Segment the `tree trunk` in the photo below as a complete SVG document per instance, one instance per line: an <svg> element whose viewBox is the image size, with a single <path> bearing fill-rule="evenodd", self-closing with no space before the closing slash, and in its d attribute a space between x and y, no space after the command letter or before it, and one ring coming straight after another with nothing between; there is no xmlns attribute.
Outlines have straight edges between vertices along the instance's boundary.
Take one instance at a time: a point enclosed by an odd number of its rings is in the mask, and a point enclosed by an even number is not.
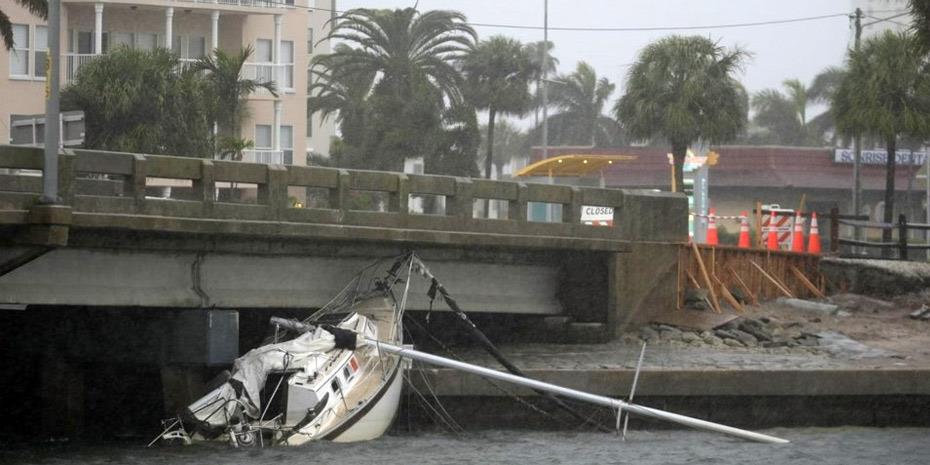
<svg viewBox="0 0 930 465"><path fill-rule="evenodd" d="M886 175L883 222L889 224L893 223L894 213L895 184L896 152L896 136L889 136L886 142L886 150L887 154L886 167ZM882 235L882 242L891 242L893 229L884 229ZM882 256L886 258L890 257L892 250L888 248L882 248Z"/></svg>
<svg viewBox="0 0 930 465"><path fill-rule="evenodd" d="M495 123L496 109L492 104L489 108L487 147L485 165L485 176L487 179L491 179L493 156L494 131ZM485 209L485 217L490 219L490 200L486 198L484 203Z"/></svg>
<svg viewBox="0 0 930 465"><path fill-rule="evenodd" d="M489 109L488 129L487 146L485 165L485 176L488 180L491 178L493 158L493 148L495 124L496 110L492 105Z"/></svg>
<svg viewBox="0 0 930 465"><path fill-rule="evenodd" d="M674 163L674 175L675 177L673 186L675 192L684 193L683 172L683 167L687 151L687 144L680 144L672 143L672 152Z"/></svg>

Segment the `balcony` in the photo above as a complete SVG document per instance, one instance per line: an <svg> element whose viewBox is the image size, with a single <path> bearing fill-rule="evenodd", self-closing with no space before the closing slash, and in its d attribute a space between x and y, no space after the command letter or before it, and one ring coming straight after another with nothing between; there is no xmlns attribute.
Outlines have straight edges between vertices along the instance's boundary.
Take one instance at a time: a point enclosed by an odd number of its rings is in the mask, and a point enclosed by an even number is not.
<svg viewBox="0 0 930 465"><path fill-rule="evenodd" d="M293 64L276 64L268 62L245 62L240 76L244 79L251 79L263 82L274 82L279 93L284 92L293 92ZM255 95L270 95L270 92L264 89L257 89Z"/></svg>
<svg viewBox="0 0 930 465"><path fill-rule="evenodd" d="M64 72L62 76L62 81L65 83L70 82L74 80L80 67L98 57L98 55L92 54L67 53L63 55L64 57Z"/></svg>
<svg viewBox="0 0 930 465"><path fill-rule="evenodd" d="M258 63L250 62L243 65L241 77L245 79L252 79L264 82L275 82L279 92L293 92L293 64ZM80 67L96 59L99 55L91 54L67 53L63 56L63 66L62 83L65 84L73 81L76 77ZM180 58L179 61L178 72L185 70L200 60L193 58ZM266 90L261 88L255 91L255 95L264 96L272 95Z"/></svg>
<svg viewBox="0 0 930 465"><path fill-rule="evenodd" d="M162 0L165 6L175 6L182 7L186 4L193 8L228 10L253 11L257 9L270 9L274 10L285 9L296 9L295 0ZM98 2L106 4L125 4L126 2L119 0L97 0ZM84 3L86 0L63 0L63 2L72 3Z"/></svg>
<svg viewBox="0 0 930 465"><path fill-rule="evenodd" d="M280 165L284 164L284 156L283 151L276 151L268 149L258 149L256 150L244 150L242 159L241 161L245 162L265 164L275 164Z"/></svg>

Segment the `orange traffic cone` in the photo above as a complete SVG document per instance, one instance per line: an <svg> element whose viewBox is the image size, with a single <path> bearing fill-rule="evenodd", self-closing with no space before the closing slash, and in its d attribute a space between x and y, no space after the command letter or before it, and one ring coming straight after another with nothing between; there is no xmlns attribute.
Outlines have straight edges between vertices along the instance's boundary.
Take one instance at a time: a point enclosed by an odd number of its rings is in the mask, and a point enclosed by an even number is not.
<svg viewBox="0 0 930 465"><path fill-rule="evenodd" d="M803 220L801 216L800 211L796 211L796 216L794 221L792 242L791 249L792 252L804 252L803 233L802 224Z"/></svg>
<svg viewBox="0 0 930 465"><path fill-rule="evenodd" d="M707 245L715 246L719 243L717 227L716 226L716 220L715 209L710 209L710 213L708 219L708 225L706 237L706 241L705 241Z"/></svg>
<svg viewBox="0 0 930 465"><path fill-rule="evenodd" d="M820 255L821 251L821 244L817 220L816 212L813 212L812 215L809 236L808 253Z"/></svg>
<svg viewBox="0 0 930 465"><path fill-rule="evenodd" d="M748 214L744 210L741 214L741 223L739 232L738 245L739 248L750 248L750 240L749 229Z"/></svg>
<svg viewBox="0 0 930 465"><path fill-rule="evenodd" d="M777 220L777 214L773 211L771 214L769 224L769 230L767 238L767 250L779 250L779 245L776 228Z"/></svg>

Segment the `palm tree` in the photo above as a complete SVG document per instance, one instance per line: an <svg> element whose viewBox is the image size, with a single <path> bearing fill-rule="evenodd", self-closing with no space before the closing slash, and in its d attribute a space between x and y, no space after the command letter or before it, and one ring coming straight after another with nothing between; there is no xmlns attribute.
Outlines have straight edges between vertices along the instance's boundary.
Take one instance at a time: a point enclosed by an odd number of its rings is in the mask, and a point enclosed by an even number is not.
<svg viewBox="0 0 930 465"><path fill-rule="evenodd" d="M472 45L477 34L466 22L465 16L457 12L438 10L430 11L420 14L413 8L390 10L352 9L334 19L335 26L327 38L346 42L350 47L337 49L331 54L319 56L314 62L329 71L334 79L341 80L344 76L353 74L376 75L375 87L389 88L395 92L410 92L410 83L424 79L440 90L443 97L455 101L461 100L461 75L453 64L463 56Z"/></svg>
<svg viewBox="0 0 930 465"><path fill-rule="evenodd" d="M339 60L329 60L328 65L336 69L331 69L323 65L317 65L315 60L311 66L316 79L309 87L308 110L311 114L319 112L323 120L333 116L339 125L342 138L347 144L358 145L364 131L368 114L368 106L366 100L370 93L376 76L374 73L338 74ZM336 52L344 56L351 48L344 44L338 44L335 48Z"/></svg>
<svg viewBox="0 0 930 465"><path fill-rule="evenodd" d="M670 36L652 43L644 48L629 71L626 92L614 107L617 118L631 137L643 139L659 136L669 140L674 160L675 188L678 193L683 191L683 165L688 146L695 141L723 142L735 138L746 126L748 106L744 90L734 76L748 56L747 52L738 49L728 50L707 38L696 36Z"/></svg>
<svg viewBox="0 0 930 465"><path fill-rule="evenodd" d="M243 152L253 148L254 144L252 140L228 136L221 136L218 141L218 151L221 159L241 161L243 157Z"/></svg>
<svg viewBox="0 0 930 465"><path fill-rule="evenodd" d="M850 135L861 134L873 135L884 140L887 154L883 222L892 223L894 211L895 177L895 157L898 138L906 135L922 136L927 134L930 127L930 78L927 73L927 67L914 36L907 34L887 31L882 35L867 39L858 51L850 50L847 61L849 71L845 76L831 102L839 130ZM892 230L883 230L883 241L891 241Z"/></svg>
<svg viewBox="0 0 930 465"><path fill-rule="evenodd" d="M527 140L527 133L520 130L520 128L505 119L503 119L496 124L495 131L493 152L495 155L493 162L498 174L503 173L503 167L526 152ZM481 139L481 147L484 153L487 153L487 137ZM485 133L487 133L486 128L482 128Z"/></svg>
<svg viewBox="0 0 930 465"><path fill-rule="evenodd" d="M751 99L751 105L755 112L752 122L754 126L763 130L761 140L754 138L754 142L771 143L782 145L803 145L806 140L806 128L799 116L805 111L798 108L797 101L775 89L764 89L754 94Z"/></svg>
<svg viewBox="0 0 930 465"><path fill-rule="evenodd" d="M47 20L48 7L47 0L12 0L33 14ZM14 45L14 40L12 26L10 18L0 9L0 36L2 36L5 48L9 51Z"/></svg>
<svg viewBox="0 0 930 465"><path fill-rule="evenodd" d="M490 178L493 159L495 120L497 113L521 116L528 110L532 101L532 97L529 92L529 83L533 76L534 68L528 52L519 41L502 36L495 36L479 43L464 59L462 67L467 85L467 99L476 109L488 111L488 123L485 165L485 177Z"/></svg>
<svg viewBox="0 0 930 465"><path fill-rule="evenodd" d="M335 18L335 24L328 38L341 41L348 45L314 59L314 67L323 71L324 85L340 86L371 75L370 91L365 98L365 118L361 133L352 142L344 145L346 160L352 160L354 167L364 163L367 168L398 169L406 158L432 155L436 144L436 132L442 130L443 109L462 102L462 75L455 65L473 45L476 35L461 13L448 11L430 11L421 14L412 8L391 10L353 9Z"/></svg>
<svg viewBox="0 0 930 465"><path fill-rule="evenodd" d="M527 43L525 46L536 71L533 80L535 84L533 92L534 96L534 126L539 126L540 122L539 117L539 111L542 107L542 100L541 83L544 76L554 75L559 64L559 60L551 54L555 44L551 41L546 42L542 41Z"/></svg>
<svg viewBox="0 0 930 465"><path fill-rule="evenodd" d="M562 135L552 138L564 144L582 144L599 145L598 141L605 142L612 141L617 132L617 122L603 114L604 107L616 86L605 77L598 78L594 69L584 61L578 63L575 71L570 74L557 76L555 85L550 86L549 102L560 111L549 119L550 131Z"/></svg>
<svg viewBox="0 0 930 465"><path fill-rule="evenodd" d="M915 35L918 43L924 53L930 53L930 0L909 0L909 7L913 23L911 29Z"/></svg>
<svg viewBox="0 0 930 465"><path fill-rule="evenodd" d="M846 71L843 67L832 66L825 69L815 76L813 81L807 91L810 102L820 104L829 104L845 75ZM816 135L818 141L822 143L826 134L831 133L831 144L835 145L837 141L836 126L832 111L827 110L816 116L810 119L808 123L809 131Z"/></svg>
<svg viewBox="0 0 930 465"><path fill-rule="evenodd" d="M751 105L755 111L753 121L754 125L764 129L766 133L763 142L787 145L821 145L824 141L824 135L833 129L834 125L831 113L826 111L808 121L807 112L808 104L828 102L844 72L841 68L829 67L816 76L811 86L807 87L798 79L783 80L784 92L774 89L763 89L752 96Z"/></svg>
<svg viewBox="0 0 930 465"><path fill-rule="evenodd" d="M246 97L257 90L264 89L277 98L277 88L275 82L252 79L241 78L243 66L254 50L249 46L240 50L238 54L229 54L218 49L197 61L191 67L191 72L205 72L205 76L210 85L215 104L214 119L222 132L229 137L238 138L241 134L241 122L247 115Z"/></svg>
<svg viewBox="0 0 930 465"><path fill-rule="evenodd" d="M109 53L81 67L75 79L62 91L61 102L62 110L83 110L85 122L85 148L156 154L165 154L202 157L212 152L212 110L208 95L208 87L201 77L190 71L178 72L178 59L173 53L161 47L150 51L119 47Z"/></svg>

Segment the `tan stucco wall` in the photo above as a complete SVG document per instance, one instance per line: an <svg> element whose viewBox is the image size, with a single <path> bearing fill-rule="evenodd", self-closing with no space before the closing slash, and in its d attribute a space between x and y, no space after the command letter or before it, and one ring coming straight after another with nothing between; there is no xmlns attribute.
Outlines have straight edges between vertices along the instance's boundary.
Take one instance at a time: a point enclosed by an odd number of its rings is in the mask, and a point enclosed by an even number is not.
<svg viewBox="0 0 930 465"><path fill-rule="evenodd" d="M11 79L10 74L10 52L0 45L0 142L9 144L10 130L10 114L35 114L44 112L45 98L45 79L27 80ZM14 2L4 2L2 8L4 13L8 15L12 24L25 24L30 25L30 44L34 41L35 25L44 25L45 21L31 14L17 4L11 4ZM66 7L62 12L62 22L66 21L68 16ZM67 43L66 37L62 36L60 42L64 48ZM30 55L30 62L34 61ZM30 64L35 67L35 62Z"/></svg>
<svg viewBox="0 0 930 465"><path fill-rule="evenodd" d="M316 55L331 53L331 45L329 41L319 42L329 33L330 29L327 24L331 16L331 12L327 11L331 6L331 0L316 0L315 5L322 9L315 9L308 14L308 26L313 29L314 49L308 54L308 61ZM319 114L313 114L311 123L313 127L312 136L307 138L307 146L318 153L329 155L331 138L335 135L335 124L332 116L323 122Z"/></svg>

